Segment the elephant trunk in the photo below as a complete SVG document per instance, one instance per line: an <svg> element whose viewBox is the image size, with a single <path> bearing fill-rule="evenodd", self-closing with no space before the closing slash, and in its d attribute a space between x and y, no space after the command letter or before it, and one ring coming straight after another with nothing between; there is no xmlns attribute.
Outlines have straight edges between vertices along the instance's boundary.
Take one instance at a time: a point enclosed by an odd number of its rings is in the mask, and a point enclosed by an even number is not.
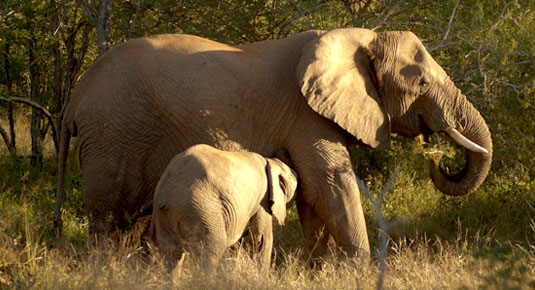
<svg viewBox="0 0 535 290"><path fill-rule="evenodd" d="M458 114L457 131L463 136L472 142L484 148L484 150L470 149L465 149L466 157L466 161L462 170L455 174L450 174L444 169L440 167L440 162L436 163L430 160L430 175L433 182L437 189L448 195L459 196L468 194L476 190L482 183L488 174L492 160L492 143L490 131L483 118L477 110L468 102L464 96L461 96L462 108ZM455 130L449 130L445 131L457 142L459 137L451 136ZM485 148L488 153L485 153Z"/></svg>

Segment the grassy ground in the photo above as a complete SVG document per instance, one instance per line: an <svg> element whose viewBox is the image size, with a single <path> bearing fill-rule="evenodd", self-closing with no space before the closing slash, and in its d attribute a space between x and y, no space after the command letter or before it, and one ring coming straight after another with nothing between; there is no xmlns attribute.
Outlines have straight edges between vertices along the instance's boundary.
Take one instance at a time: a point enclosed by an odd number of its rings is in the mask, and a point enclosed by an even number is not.
<svg viewBox="0 0 535 290"><path fill-rule="evenodd" d="M62 239L56 240L50 221L54 205L57 169L53 147L48 140L43 165L37 169L30 166L27 121L20 117L17 126L19 161L12 161L4 145L0 146L0 288L37 289L166 289L170 288L197 289L334 289L375 288L379 275L377 257L363 264L356 261L328 262L322 270L312 270L307 267L308 254L303 249L303 240L295 208L291 208L286 227L275 227L275 266L267 273L259 273L241 249L229 254L222 264L221 270L208 276L199 271L194 261L188 258L172 272L168 272L157 255L147 255L138 247L124 247L117 250L87 250L87 221L84 215L80 186L81 177L75 154L70 154L66 186L67 193L63 208L64 227ZM392 149L385 152L367 152L360 148L352 150L355 166L372 193L379 192L394 164L400 164L401 172L385 199L382 212L387 221L401 221L400 225L390 231L384 285L388 289L450 289L454 288L535 289L535 222L532 197L517 193L522 184L512 187L508 176L498 176L492 172L482 188L470 196L458 198L447 197L436 191L426 175L426 163L418 141L396 140ZM373 250L378 248L378 230L372 205L363 196L370 240ZM361 168L375 168L373 172Z"/></svg>

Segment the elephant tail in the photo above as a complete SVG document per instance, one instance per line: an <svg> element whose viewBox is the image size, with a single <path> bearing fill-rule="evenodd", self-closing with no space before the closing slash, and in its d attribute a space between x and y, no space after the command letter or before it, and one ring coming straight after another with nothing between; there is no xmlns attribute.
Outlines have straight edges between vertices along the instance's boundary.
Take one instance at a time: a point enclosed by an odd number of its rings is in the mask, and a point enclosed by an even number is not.
<svg viewBox="0 0 535 290"><path fill-rule="evenodd" d="M58 184L57 191L55 208L54 213L54 225L56 228L58 238L61 233L62 228L61 211L61 205L63 201L64 197L65 172L71 136L72 135L68 125L64 121L61 127L60 138L58 161Z"/></svg>

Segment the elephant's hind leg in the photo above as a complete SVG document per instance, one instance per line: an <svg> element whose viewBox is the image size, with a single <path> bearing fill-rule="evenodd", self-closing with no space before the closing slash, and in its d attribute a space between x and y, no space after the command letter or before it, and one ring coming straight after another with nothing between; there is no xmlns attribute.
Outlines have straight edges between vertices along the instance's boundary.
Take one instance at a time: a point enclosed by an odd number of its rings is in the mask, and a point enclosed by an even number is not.
<svg viewBox="0 0 535 290"><path fill-rule="evenodd" d="M93 243L108 240L116 243L120 239L119 230L120 224L124 223L122 214L124 210L122 207L124 203L122 199L123 195L126 171L126 159L113 158L106 156L97 160L91 160L91 162L84 161L82 191L83 191L84 201L88 216L90 238Z"/></svg>
<svg viewBox="0 0 535 290"><path fill-rule="evenodd" d="M225 223L223 217L219 214L209 214L201 208L200 212L193 212L181 221L180 226L180 234L184 239L185 250L191 253L194 260L205 273L210 273L215 271L228 245L228 240ZM200 207L207 206L205 204Z"/></svg>

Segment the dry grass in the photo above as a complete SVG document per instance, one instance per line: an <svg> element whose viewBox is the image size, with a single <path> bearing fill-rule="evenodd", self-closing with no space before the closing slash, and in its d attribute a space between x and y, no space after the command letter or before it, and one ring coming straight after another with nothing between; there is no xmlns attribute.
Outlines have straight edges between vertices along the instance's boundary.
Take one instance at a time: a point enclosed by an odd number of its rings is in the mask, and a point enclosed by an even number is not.
<svg viewBox="0 0 535 290"><path fill-rule="evenodd" d="M0 288L39 289L256 289L374 289L378 275L377 264L374 260L366 264L350 264L345 262L327 263L322 270L309 270L302 258L294 254L287 255L266 273L258 272L256 266L247 256L243 249L231 254L221 263L219 271L208 274L201 272L193 259L187 258L171 272L167 271L158 255L152 254L146 255L139 249L127 249L123 248L118 251L79 250L67 242L56 248L51 248L32 240L21 247L14 244L6 235L2 234L0 238L2 245L0 249ZM535 256L520 246L510 245L510 252L494 259L480 259L476 257L477 248L460 250L458 245L443 244L438 240L432 243L423 240L419 241L398 242L392 246L386 261L388 266L384 285L386 289L456 289L460 288L509 289L529 289L535 286ZM470 243L466 240L459 240L461 244ZM25 233L31 238L34 233Z"/></svg>

